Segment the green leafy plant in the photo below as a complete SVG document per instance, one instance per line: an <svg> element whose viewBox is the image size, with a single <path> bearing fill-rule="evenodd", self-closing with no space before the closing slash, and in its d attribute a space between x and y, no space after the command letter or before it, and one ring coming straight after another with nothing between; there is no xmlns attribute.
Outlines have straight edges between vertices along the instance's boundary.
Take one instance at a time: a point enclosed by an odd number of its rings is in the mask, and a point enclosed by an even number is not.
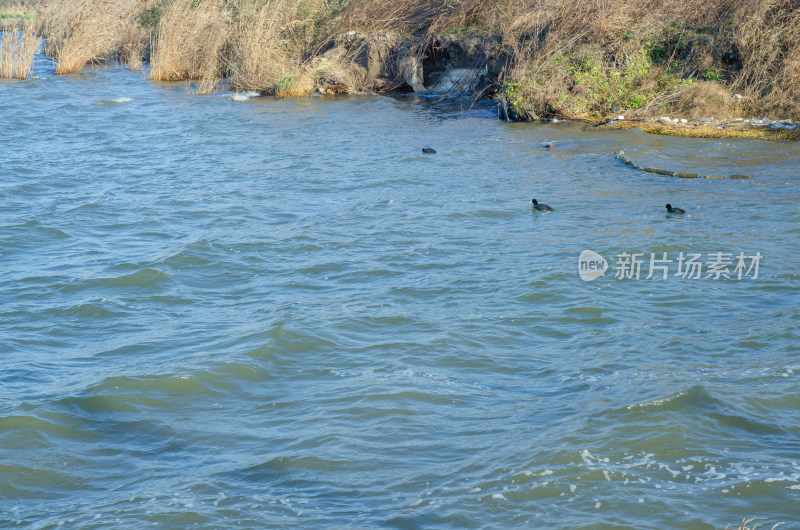
<svg viewBox="0 0 800 530"><path fill-rule="evenodd" d="M662 43L655 43L651 45L649 53L651 60L655 63L662 63L667 57L667 51L665 45Z"/></svg>
<svg viewBox="0 0 800 530"><path fill-rule="evenodd" d="M163 2L155 6L143 10L136 18L138 25L143 28L153 31L157 29L164 11L165 6Z"/></svg>

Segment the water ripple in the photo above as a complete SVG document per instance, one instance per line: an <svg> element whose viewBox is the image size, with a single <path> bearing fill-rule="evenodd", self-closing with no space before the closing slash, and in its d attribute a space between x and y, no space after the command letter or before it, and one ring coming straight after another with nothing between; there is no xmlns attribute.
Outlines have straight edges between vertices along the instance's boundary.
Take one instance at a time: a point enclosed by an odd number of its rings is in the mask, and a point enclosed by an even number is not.
<svg viewBox="0 0 800 530"><path fill-rule="evenodd" d="M54 76L49 60L37 57L38 80L0 86L9 123L0 139L3 152L0 270L0 448L0 526L65 527L380 527L560 528L661 527L720 528L759 514L797 526L796 497L800 484L797 252L800 153L796 144L656 137L636 131L596 132L577 125L501 124L491 106L437 105L421 96L229 100L230 94L192 98L182 84L152 83L119 67L92 67L75 76ZM764 255L757 279L617 278L617 255L741 252ZM723 173L747 171L750 181L661 179L619 166L609 154L621 148L648 164ZM589 248L610 261L605 277L582 283L577 270L578 254ZM534 196L556 208L552 214L535 213L528 202ZM684 220L665 215L667 201L690 211ZM438 149L435 157L420 154L427 145Z"/></svg>

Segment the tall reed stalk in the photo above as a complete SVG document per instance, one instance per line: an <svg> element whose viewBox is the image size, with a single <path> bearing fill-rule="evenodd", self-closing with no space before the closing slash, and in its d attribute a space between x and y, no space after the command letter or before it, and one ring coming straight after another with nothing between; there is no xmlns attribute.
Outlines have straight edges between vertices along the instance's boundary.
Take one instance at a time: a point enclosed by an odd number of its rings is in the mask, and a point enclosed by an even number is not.
<svg viewBox="0 0 800 530"><path fill-rule="evenodd" d="M297 52L286 45L284 34L290 24L294 22L299 0L269 0L261 5L251 4L248 9L240 13L235 27L231 58L228 65L231 76L231 84L234 88L242 90L272 91L278 85L279 81L299 69L302 59Z"/></svg>
<svg viewBox="0 0 800 530"><path fill-rule="evenodd" d="M87 64L111 59L115 57L133 20L133 16L137 8L138 0L62 0L48 4L42 16L41 31L46 40L45 53L57 62L55 74L67 74L77 72Z"/></svg>
<svg viewBox="0 0 800 530"><path fill-rule="evenodd" d="M207 86L211 80L220 78L222 67L222 51L228 40L229 26L229 13L214 0L174 0L167 7L161 17L152 45L150 78L158 80L169 81L202 79Z"/></svg>
<svg viewBox="0 0 800 530"><path fill-rule="evenodd" d="M0 49L0 78L13 78L24 80L31 74L33 60L42 40L36 35L32 24L28 22L19 26L15 25L8 31L1 36Z"/></svg>

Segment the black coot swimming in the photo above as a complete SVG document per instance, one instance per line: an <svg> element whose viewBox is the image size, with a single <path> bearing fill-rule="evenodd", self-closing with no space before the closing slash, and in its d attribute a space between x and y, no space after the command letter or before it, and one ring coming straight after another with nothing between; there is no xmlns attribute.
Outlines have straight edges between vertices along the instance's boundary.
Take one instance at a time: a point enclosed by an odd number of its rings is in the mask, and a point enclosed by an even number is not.
<svg viewBox="0 0 800 530"><path fill-rule="evenodd" d="M536 199L532 199L531 203L532 203L534 208L539 211L554 211L553 208L545 204L539 204L537 200Z"/></svg>

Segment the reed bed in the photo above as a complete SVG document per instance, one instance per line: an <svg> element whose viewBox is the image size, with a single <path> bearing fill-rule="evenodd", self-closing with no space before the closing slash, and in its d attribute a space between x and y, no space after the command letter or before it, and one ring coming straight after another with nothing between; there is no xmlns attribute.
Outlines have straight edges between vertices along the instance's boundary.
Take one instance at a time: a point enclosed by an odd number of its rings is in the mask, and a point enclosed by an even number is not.
<svg viewBox="0 0 800 530"><path fill-rule="evenodd" d="M142 68L145 56L148 52L150 44L150 34L147 29L138 24L132 23L128 25L126 33L118 50L117 56L120 62L126 65L127 68L132 71L138 71Z"/></svg>
<svg viewBox="0 0 800 530"><path fill-rule="evenodd" d="M213 91L220 78L228 77L233 88L294 96L316 90L337 92L363 89L363 72L352 60L356 53L331 52L331 43L346 32L393 34L411 44L403 52L425 57L440 34L476 36L508 60L497 84L501 95L521 114L583 117L606 114L618 109L630 109L643 114L679 109L699 115L707 111L724 114L767 112L800 115L800 4L795 0L561 0L316 0L62 0L44 5L40 32L46 39L46 52L58 61L57 73L75 72L88 63L120 58L134 70L149 60L151 78L162 80L199 80L197 93Z"/></svg>
<svg viewBox="0 0 800 530"><path fill-rule="evenodd" d="M285 36L291 25L297 21L296 15L299 2L295 0L270 0L259 6L250 3L240 14L235 25L231 56L228 65L232 86L239 90L254 90L262 92L276 91L281 79L287 91L294 78L287 77L300 70L303 59L301 52L287 45Z"/></svg>
<svg viewBox="0 0 800 530"><path fill-rule="evenodd" d="M42 39L36 35L32 23L28 22L19 25L15 25L8 31L1 36L0 47L0 78L14 78L24 80L32 73L32 65L35 54L39 48Z"/></svg>
<svg viewBox="0 0 800 530"><path fill-rule="evenodd" d="M165 81L190 80L203 80L206 86L214 80L221 77L223 66L222 51L229 39L229 12L219 3L213 0L173 0L166 8L160 19L152 44L150 78Z"/></svg>
<svg viewBox="0 0 800 530"><path fill-rule="evenodd" d="M234 28L230 59L228 65L232 86L237 89L273 93L282 98L307 94L315 90L319 83L331 83L331 77L325 74L333 72L344 73L354 70L349 59L340 54L321 57L317 53L319 45L331 37L332 22L341 9L341 2L326 0L268 0L261 4L242 4ZM345 78L355 83L354 78L343 75L337 82ZM351 91L355 85L347 85ZM341 64L334 65L339 59Z"/></svg>
<svg viewBox="0 0 800 530"><path fill-rule="evenodd" d="M115 58L133 21L133 16L138 6L137 0L64 0L50 3L42 15L41 30L46 42L45 53L56 61L56 74L67 74L76 72L88 64L95 63Z"/></svg>
<svg viewBox="0 0 800 530"><path fill-rule="evenodd" d="M340 30L355 29L366 31L394 31L415 34L425 33L432 34L451 28L470 27L486 29L497 19L502 18L506 10L519 1L485 0L410 0L394 2L387 2L383 0L350 0L344 9L338 24Z"/></svg>

